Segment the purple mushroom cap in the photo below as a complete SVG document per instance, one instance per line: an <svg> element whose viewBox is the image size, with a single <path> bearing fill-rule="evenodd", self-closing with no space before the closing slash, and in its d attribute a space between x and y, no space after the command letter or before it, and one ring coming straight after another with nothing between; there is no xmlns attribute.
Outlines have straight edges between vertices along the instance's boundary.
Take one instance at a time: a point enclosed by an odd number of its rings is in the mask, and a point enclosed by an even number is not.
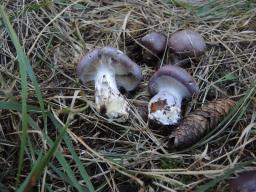
<svg viewBox="0 0 256 192"><path fill-rule="evenodd" d="M246 171L248 172L243 172L240 176L230 182L230 187L232 192L256 192L256 171Z"/></svg>
<svg viewBox="0 0 256 192"><path fill-rule="evenodd" d="M199 93L199 88L196 82L190 74L185 70L180 67L172 65L166 65L158 70L151 78L148 84L148 89L150 94L153 95L157 94L162 84L175 87L178 86L176 89L178 89L182 87L183 89L187 90L185 95L187 96L191 96Z"/></svg>
<svg viewBox="0 0 256 192"><path fill-rule="evenodd" d="M95 76L97 72L99 65L103 64L103 60L109 60L105 63L107 63L111 69L115 74L117 86L123 88L128 91L130 91L136 88L138 84L142 79L142 72L140 67L126 55L121 51L115 48L111 47L104 47L102 48L97 48L91 51L84 56L81 60L77 67L77 74L80 80L85 84L88 82L95 80Z"/></svg>
<svg viewBox="0 0 256 192"><path fill-rule="evenodd" d="M167 39L166 35L160 32L153 32L144 36L141 40L142 45L144 46L154 54L158 56L161 56L163 53L165 49L167 41Z"/></svg>
<svg viewBox="0 0 256 192"><path fill-rule="evenodd" d="M206 48L206 45L204 40L201 35L197 32L188 30L182 30L184 31L179 31L172 34L168 41L168 46L171 50L172 51L178 55L187 57L185 56L197 57L203 54Z"/></svg>

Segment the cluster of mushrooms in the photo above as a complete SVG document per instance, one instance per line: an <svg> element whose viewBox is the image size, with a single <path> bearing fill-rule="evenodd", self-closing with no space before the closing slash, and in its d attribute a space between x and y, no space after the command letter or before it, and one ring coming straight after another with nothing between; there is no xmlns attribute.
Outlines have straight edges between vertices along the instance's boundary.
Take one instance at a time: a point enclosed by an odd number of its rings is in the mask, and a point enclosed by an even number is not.
<svg viewBox="0 0 256 192"><path fill-rule="evenodd" d="M77 67L77 74L79 78L85 86L92 81L95 83L95 99L96 109L99 113L103 114L112 121L124 122L129 118L130 108L126 98L119 92L121 88L129 92L135 89L143 78L141 68L125 54L121 51L112 47L95 48L83 57ZM190 97L199 93L199 89L197 84L191 75L184 69L175 65L169 64L162 67L155 72L148 83L148 91L152 97L148 105L148 119L163 125L173 125L177 123L181 117L181 103L183 98ZM196 32L188 30L184 30L173 33L169 39L163 33L155 32L149 33L141 39L141 43L144 47L145 51L143 54L145 59L151 61L152 57L161 57L168 46L170 52L178 57L198 57L205 51L206 45L200 34Z"/></svg>
<svg viewBox="0 0 256 192"><path fill-rule="evenodd" d="M111 120L120 122L124 122L129 118L130 108L126 98L118 91L122 88L128 92L135 89L143 78L141 68L125 54L121 51L112 47L95 48L83 57L77 67L77 75L84 85L90 82L94 81L95 85L95 101L97 111L105 115ZM148 105L148 118L157 123L164 125L173 125L177 123L181 117L181 103L183 98L190 97L199 93L199 88L193 77L184 69L172 63L160 68L153 74L148 83L148 91L152 97ZM196 58L204 53L206 45L199 33L188 30L184 30L175 33L168 39L163 33L155 32L149 33L141 39L141 43L144 47L143 57L145 62L155 62L155 58L161 58L166 50L167 45L173 57L182 58L190 57L191 58ZM241 191L248 192L256 190L256 171L245 172L235 179L230 182L231 191Z"/></svg>

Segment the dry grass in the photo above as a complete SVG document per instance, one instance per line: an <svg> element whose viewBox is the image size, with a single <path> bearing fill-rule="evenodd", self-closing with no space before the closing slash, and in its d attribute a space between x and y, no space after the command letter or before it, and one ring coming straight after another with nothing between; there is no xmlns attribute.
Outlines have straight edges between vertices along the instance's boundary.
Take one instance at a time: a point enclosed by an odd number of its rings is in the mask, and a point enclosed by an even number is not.
<svg viewBox="0 0 256 192"><path fill-rule="evenodd" d="M95 188L99 191L195 191L198 186L208 183L212 179L240 163L255 159L256 133L255 113L256 105L255 88L252 84L256 77L256 14L255 3L248 1L218 1L215 6L209 3L198 5L180 4L176 1L129 1L125 2L104 0L100 1L80 0L71 2L64 0L45 1L29 0L24 1L14 0L4 0L4 4L12 22L15 30L28 55L41 87L47 109L51 111L62 124L69 122L68 133L72 139L75 149L87 171ZM94 100L94 88L82 87L77 78L75 70L80 57L93 48L109 45L124 51L142 67L144 79L137 91L128 95L131 105L137 106L148 102L147 82L156 69L141 62L141 47L139 40L145 34L151 31L162 31L169 35L178 30L187 28L197 31L206 39L208 49L206 53L200 60L192 61L187 70L193 75L200 86L201 92L198 97L186 102L185 114L204 103L217 98L230 97L237 101L247 96L246 101L242 104L238 114L233 114L221 128L222 132L209 140L207 144L199 143L196 147L182 151L170 151L166 148L167 134L170 130L165 130L150 129L138 114L135 106L135 115L126 124L110 123L95 111ZM19 147L17 136L21 122L20 112L2 109L0 119L0 182L11 190L15 190L15 178L17 170L17 159ZM0 21L0 55L1 101L20 101L20 83L15 50L4 27ZM43 129L41 116L33 114L31 116L40 129L36 131L29 127L29 136L31 141L26 152L25 164L22 180L27 175L35 158L36 154L31 154L30 145L36 153L41 148L47 149L48 145L42 137L42 131L54 139L58 133L55 127L49 123L47 129ZM37 187L49 191L76 191L55 171L64 169L53 159L51 166L46 169L45 174L39 181ZM61 144L59 149L65 156L77 178L83 184L71 155L65 145ZM230 175L216 184L211 191L228 191L227 180L235 175ZM29 86L29 104L38 106L33 86ZM158 62L158 66L168 64L168 52L165 58ZM252 169L254 164L250 164L242 169Z"/></svg>

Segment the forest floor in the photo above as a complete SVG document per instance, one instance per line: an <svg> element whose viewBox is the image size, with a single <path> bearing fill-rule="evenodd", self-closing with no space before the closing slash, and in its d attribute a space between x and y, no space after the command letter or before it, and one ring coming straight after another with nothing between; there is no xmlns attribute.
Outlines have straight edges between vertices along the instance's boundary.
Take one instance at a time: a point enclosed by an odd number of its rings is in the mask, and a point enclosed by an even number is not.
<svg viewBox="0 0 256 192"><path fill-rule="evenodd" d="M229 191L229 181L243 171L255 169L256 132L256 1L242 0L190 1L166 0L137 0L117 1L103 0L99 1L85 0L72 1L68 0L3 0L0 15L0 113L0 191L141 191ZM200 94L192 99L184 100L184 116L195 109L216 99L229 98L237 102L233 110L214 128L194 145L181 150L168 148L168 136L176 127L150 127L149 122L140 116L137 106L146 106L151 96L147 90L148 81L156 70L170 62L170 54L167 49L164 57L150 65L143 63L140 39L149 32L156 31L162 32L169 36L177 30L188 29L196 31L202 35L206 42L207 50L199 59L190 58L186 70L194 77L200 88ZM96 111L94 101L94 86L83 86L76 74L76 68L81 57L96 47L111 46L119 49L125 53L142 68L143 80L135 91L126 95L130 104L135 112L126 123L110 122Z"/></svg>

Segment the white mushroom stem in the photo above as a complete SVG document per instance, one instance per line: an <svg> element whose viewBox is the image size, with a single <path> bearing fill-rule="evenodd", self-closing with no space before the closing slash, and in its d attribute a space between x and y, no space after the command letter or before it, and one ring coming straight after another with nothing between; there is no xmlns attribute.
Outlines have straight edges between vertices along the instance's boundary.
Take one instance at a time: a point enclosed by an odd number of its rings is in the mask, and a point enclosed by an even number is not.
<svg viewBox="0 0 256 192"><path fill-rule="evenodd" d="M115 75L111 69L106 65L104 66L103 66L99 69L95 79L95 98L96 108L99 112L103 113L111 120L122 122L126 121L128 119L129 113L128 114L129 108L128 103L118 90L116 83Z"/></svg>
<svg viewBox="0 0 256 192"><path fill-rule="evenodd" d="M176 89L175 88L171 89L167 87L162 89L150 100L149 105L149 110L148 108L149 114L149 119L155 121L164 125L172 125L177 123L181 116L181 102L183 97L183 93L182 90Z"/></svg>

